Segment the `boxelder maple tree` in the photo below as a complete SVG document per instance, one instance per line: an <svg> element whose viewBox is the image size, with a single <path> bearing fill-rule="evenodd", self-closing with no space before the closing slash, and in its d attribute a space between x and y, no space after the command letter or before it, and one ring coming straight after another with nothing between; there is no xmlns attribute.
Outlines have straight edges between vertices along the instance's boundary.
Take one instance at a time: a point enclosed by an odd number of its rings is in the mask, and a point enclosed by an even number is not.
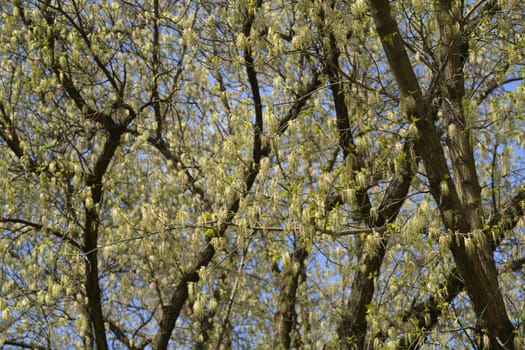
<svg viewBox="0 0 525 350"><path fill-rule="evenodd" d="M446 348L523 349L525 309L524 290L525 123L524 48L525 4L516 0L418 0L404 1L370 0L215 1L203 0L9 0L0 2L0 185L1 193L0 230L0 344L7 349L192 349L393 349Z"/></svg>

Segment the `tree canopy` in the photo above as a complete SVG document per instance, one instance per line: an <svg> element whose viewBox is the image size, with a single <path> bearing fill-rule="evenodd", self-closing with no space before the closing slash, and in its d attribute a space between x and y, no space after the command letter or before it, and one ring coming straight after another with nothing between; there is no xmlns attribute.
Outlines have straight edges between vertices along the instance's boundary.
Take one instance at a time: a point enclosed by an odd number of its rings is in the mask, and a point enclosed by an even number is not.
<svg viewBox="0 0 525 350"><path fill-rule="evenodd" d="M348 1L334 0L9 0L0 2L0 344L6 349L388 349L523 349L525 334L525 161L525 4L518 0L362 0Z"/></svg>

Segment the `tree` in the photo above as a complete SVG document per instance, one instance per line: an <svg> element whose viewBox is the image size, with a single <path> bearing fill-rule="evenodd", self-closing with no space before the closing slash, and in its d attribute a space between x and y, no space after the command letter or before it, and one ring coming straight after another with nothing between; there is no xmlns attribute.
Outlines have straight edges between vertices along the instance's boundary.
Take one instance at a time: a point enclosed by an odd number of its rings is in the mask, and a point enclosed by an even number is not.
<svg viewBox="0 0 525 350"><path fill-rule="evenodd" d="M524 167L524 24L525 6L519 1L467 1L447 0L392 2L386 0L328 1L177 1L13 0L1 3L0 184L1 188L0 343L6 348L166 349L170 348L233 349L396 349L443 348L522 349L524 336Z"/></svg>

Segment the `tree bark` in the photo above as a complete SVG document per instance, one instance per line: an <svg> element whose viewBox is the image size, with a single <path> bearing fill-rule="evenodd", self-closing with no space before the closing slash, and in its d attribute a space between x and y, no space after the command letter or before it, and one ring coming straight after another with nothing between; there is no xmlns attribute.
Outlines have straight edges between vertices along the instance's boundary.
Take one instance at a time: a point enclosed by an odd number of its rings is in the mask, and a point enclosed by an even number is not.
<svg viewBox="0 0 525 350"><path fill-rule="evenodd" d="M107 338L101 300L102 294L99 284L98 255L98 237L99 215L100 206L102 199L103 190L102 179L119 144L124 128L116 128L109 131L110 134L107 139L101 154L94 166L93 173L89 175L86 183L91 191L90 195L92 200L92 205L85 207L84 247L86 256L86 275L85 287L88 304L88 312L93 327L96 345L98 350L108 349Z"/></svg>
<svg viewBox="0 0 525 350"><path fill-rule="evenodd" d="M354 276L349 296L343 308L337 327L340 347L346 349L364 349L366 340L368 326L366 318L368 307L372 300L375 289L374 285L375 277L379 274L388 241L386 235L382 232L375 252L360 251L359 267ZM340 52L334 35L330 31L325 34L328 44L324 48L325 56L324 69L331 82L330 87L332 94L339 133L339 145L342 149L345 160L350 160L352 164L352 171L356 173L366 166L363 155L358 153L355 146L351 129L351 122L348 107L345 98L345 91L340 72L339 58ZM406 155L402 165L400 174L396 174L391 181L378 210L378 218L373 218L370 214L372 204L366 188L358 188L356 192L358 219L372 229L382 227L396 218L408 192L413 174L411 152L412 142L407 140L404 147ZM322 27L321 32L326 31ZM324 17L323 12L320 17Z"/></svg>
<svg viewBox="0 0 525 350"><path fill-rule="evenodd" d="M218 237L222 237L239 210L241 197L246 195L254 183L259 172L261 160L269 156L271 152L271 146L267 141L263 142L262 138L263 126L263 107L257 75L251 50L247 48L244 53L246 65L246 72L252 95L254 109L252 162L247 167L244 180L244 192L238 195L229 206L227 210L228 216L224 223L217 227L214 234ZM215 247L208 241L204 247L197 255L195 264L184 274L175 288L168 304L163 306L159 329L153 340L153 350L163 350L167 348L173 330L182 308L188 297L188 283L199 281L198 271L209 264L215 254ZM280 123L277 130L279 134L284 133L290 121L297 118L307 101L320 83L318 75L315 74L310 83L298 95L302 97L295 102ZM255 16L255 12L249 11L243 30L244 35L249 36ZM262 1L256 1L255 8L261 7ZM169 154L169 151L165 149L163 154ZM157 143L163 143L159 139Z"/></svg>
<svg viewBox="0 0 525 350"><path fill-rule="evenodd" d="M392 16L388 0L369 0L371 12L385 52L402 96L414 99L415 105L411 115L416 117L416 125L419 137L416 148L424 163L430 185L430 190L438 205L443 221L449 232L451 250L468 293L472 301L478 321L478 333L481 339L484 334L489 337L489 344L480 344L481 348L502 349L514 349L514 328L506 313L502 295L499 286L492 252L489 248L491 245L481 231L482 214L480 201L479 186L475 169L473 165L473 152L468 139L467 129L462 124L462 106L460 101L452 101L454 116L448 119L450 123L448 132L451 151L450 150L454 179L448 167L445 154L433 122L436 114L421 91L404 46L397 24ZM456 99L461 97L462 86L458 87L462 82L459 72L458 63L463 56L459 55L460 44L456 42L459 38L453 37L453 45L441 43L447 51L443 75L449 75L449 80L437 77L445 82L442 92ZM440 1L441 12L446 11L442 25L458 25L451 23L453 12L451 1ZM449 29L443 29L444 40L451 40ZM463 187L460 191L456 187Z"/></svg>
<svg viewBox="0 0 525 350"><path fill-rule="evenodd" d="M436 10L442 50L441 55L441 66L443 66L441 92L443 101L441 105L447 127L447 141L457 193L462 203L463 211L471 233L459 240L453 239L451 248L472 301L478 320L477 329L480 347L485 348L488 344L482 344L483 333L487 332L490 340L490 347L495 349L513 348L514 328L507 316L504 300L499 288L496 267L489 238L481 234L477 237L472 232L483 229L483 209L481 203L481 189L479 185L471 141L471 127L465 117L463 106L464 90L464 81L463 66L468 56L468 33L463 31L462 18L463 9L459 2L450 0L440 0Z"/></svg>
<svg viewBox="0 0 525 350"><path fill-rule="evenodd" d="M305 282L306 276L306 260L308 256L308 251L304 242L300 242L301 238L296 236L294 243L294 250L292 253L289 265L285 266L278 276L279 280L280 289L278 301L276 318L277 330L277 336L276 343L277 349L292 349L297 348L300 343L298 327L298 317L296 309L297 300L297 291L301 283Z"/></svg>

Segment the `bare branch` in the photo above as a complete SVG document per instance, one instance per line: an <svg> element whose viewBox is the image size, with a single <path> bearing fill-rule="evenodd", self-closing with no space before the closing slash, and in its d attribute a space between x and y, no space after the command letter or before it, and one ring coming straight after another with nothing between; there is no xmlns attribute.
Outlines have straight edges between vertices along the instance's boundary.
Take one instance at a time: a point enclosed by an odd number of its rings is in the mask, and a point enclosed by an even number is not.
<svg viewBox="0 0 525 350"><path fill-rule="evenodd" d="M320 233L329 235L335 237L340 237L354 235L359 235L365 233L373 234L374 233L384 233L388 230L388 226L380 226L382 227L362 228L357 228L346 230L340 231L336 231L319 228L316 228L316 231L320 232Z"/></svg>
<svg viewBox="0 0 525 350"><path fill-rule="evenodd" d="M50 233L56 237L61 239L76 247L81 251L83 251L83 246L70 237L65 233L59 230L45 226L44 225L25 220L17 218L0 218L0 222L7 223L20 224L24 226L30 227L38 231L42 231L46 233Z"/></svg>
<svg viewBox="0 0 525 350"><path fill-rule="evenodd" d="M129 349L132 350L141 350L145 348L145 345L138 346L134 346L129 340L125 333L124 332L117 324L110 320L106 319L107 324L108 323L110 331L114 334L117 339Z"/></svg>
<svg viewBox="0 0 525 350"><path fill-rule="evenodd" d="M14 340L7 340L2 344L6 345L24 349L28 349L45 350L53 350L50 348L38 345L31 344Z"/></svg>

